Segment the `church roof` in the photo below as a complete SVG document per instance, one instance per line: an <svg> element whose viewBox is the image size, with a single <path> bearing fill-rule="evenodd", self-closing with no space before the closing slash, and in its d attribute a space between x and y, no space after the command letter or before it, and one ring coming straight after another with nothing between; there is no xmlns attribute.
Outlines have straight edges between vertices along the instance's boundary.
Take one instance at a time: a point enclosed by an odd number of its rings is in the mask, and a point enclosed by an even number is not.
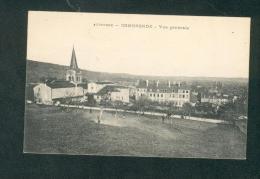
<svg viewBox="0 0 260 179"><path fill-rule="evenodd" d="M75 87L75 84L72 83L68 81L58 80L53 80L55 81L48 82L45 84L51 88L66 88Z"/></svg>
<svg viewBox="0 0 260 179"><path fill-rule="evenodd" d="M71 59L70 65L70 69L78 70L79 69L78 66L76 56L74 47L73 47Z"/></svg>

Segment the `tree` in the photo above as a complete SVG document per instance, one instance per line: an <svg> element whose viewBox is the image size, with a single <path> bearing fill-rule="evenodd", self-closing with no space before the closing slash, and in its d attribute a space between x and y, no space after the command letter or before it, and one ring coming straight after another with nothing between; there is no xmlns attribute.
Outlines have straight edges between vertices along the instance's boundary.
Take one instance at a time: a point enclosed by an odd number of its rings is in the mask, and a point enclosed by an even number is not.
<svg viewBox="0 0 260 179"><path fill-rule="evenodd" d="M172 115L173 115L176 110L176 107L174 103L173 102L169 102L171 103L168 103L168 109L166 113L167 115L168 120Z"/></svg>
<svg viewBox="0 0 260 179"><path fill-rule="evenodd" d="M139 111L143 113L144 115L144 110L145 108L149 108L150 104L150 100L145 96L140 97L138 100L136 100L134 104L136 107L137 111Z"/></svg>
<svg viewBox="0 0 260 179"><path fill-rule="evenodd" d="M91 106L95 106L96 104L96 100L95 100L93 95L88 95L87 98L87 105Z"/></svg>
<svg viewBox="0 0 260 179"><path fill-rule="evenodd" d="M235 126L235 122L238 117L238 113L236 112L236 108L235 104L230 102L231 103L227 103L219 107L218 111L217 112L219 117L224 120L229 122L234 126Z"/></svg>
<svg viewBox="0 0 260 179"><path fill-rule="evenodd" d="M215 110L211 103L207 102L202 102L204 103L196 103L195 107L195 111L199 113L203 113L207 115L213 114L215 111Z"/></svg>
<svg viewBox="0 0 260 179"><path fill-rule="evenodd" d="M183 111L183 113L186 117L188 114L189 118L192 112L193 112L193 108L191 104L189 103L184 103L182 107Z"/></svg>

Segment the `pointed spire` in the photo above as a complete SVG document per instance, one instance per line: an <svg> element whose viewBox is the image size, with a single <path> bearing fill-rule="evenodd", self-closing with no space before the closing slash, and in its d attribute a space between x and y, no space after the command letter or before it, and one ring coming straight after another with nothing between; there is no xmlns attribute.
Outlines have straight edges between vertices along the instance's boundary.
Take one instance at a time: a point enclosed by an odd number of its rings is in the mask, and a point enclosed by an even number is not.
<svg viewBox="0 0 260 179"><path fill-rule="evenodd" d="M70 68L71 69L77 70L78 68L76 56L74 48L74 44L73 46L72 55L71 57Z"/></svg>

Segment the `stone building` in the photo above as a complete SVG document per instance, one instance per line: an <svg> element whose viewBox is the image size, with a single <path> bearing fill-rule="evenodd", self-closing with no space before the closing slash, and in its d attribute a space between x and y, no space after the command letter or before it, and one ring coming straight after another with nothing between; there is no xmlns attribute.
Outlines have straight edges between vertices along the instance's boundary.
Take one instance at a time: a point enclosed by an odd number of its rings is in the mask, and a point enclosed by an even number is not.
<svg viewBox="0 0 260 179"><path fill-rule="evenodd" d="M176 83L171 83L169 80L168 83L160 83L160 81L154 82L150 82L147 80L144 82L139 82L139 83L136 88L136 92L135 96L137 100L142 96L147 98L152 101L155 101L161 103L171 103L175 105L177 107L182 107L183 104L188 102L189 104L191 96L191 92L187 85L181 84L180 82Z"/></svg>

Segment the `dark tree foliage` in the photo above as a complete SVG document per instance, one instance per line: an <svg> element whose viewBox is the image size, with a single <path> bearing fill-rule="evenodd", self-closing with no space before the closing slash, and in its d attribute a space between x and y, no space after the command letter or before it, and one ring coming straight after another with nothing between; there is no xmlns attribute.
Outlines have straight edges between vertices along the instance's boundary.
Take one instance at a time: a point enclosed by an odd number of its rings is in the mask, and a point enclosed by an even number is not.
<svg viewBox="0 0 260 179"><path fill-rule="evenodd" d="M190 116L191 114L191 112L192 114L194 110L191 104L189 103L184 103L182 107L183 113L185 116Z"/></svg>

